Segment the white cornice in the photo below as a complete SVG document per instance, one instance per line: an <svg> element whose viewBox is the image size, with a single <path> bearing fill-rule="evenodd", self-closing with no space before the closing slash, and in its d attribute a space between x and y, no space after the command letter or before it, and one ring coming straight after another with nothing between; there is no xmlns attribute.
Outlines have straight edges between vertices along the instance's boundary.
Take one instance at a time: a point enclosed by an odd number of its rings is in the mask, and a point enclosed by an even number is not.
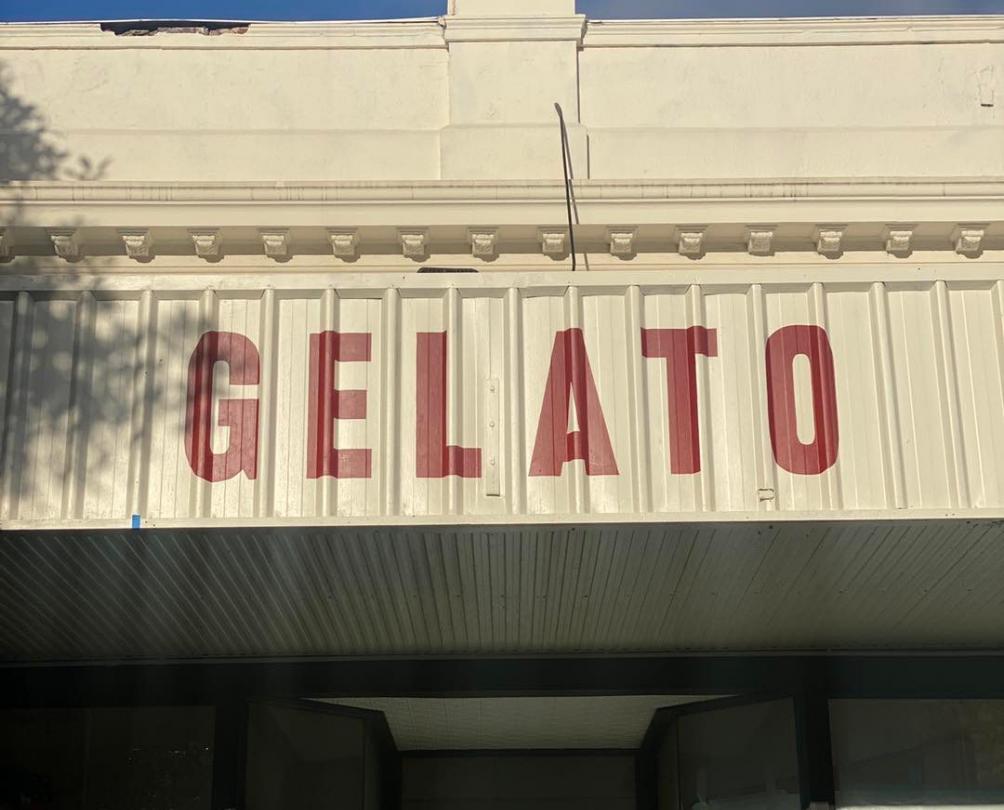
<svg viewBox="0 0 1004 810"><path fill-rule="evenodd" d="M578 40L586 47L651 47L853 45L923 43L1004 42L1004 15L966 15L907 17L680 20L590 20L579 14L572 17L501 17L461 18L451 17L385 21L292 22L251 22L244 33L230 32L214 34L163 32L146 36L120 36L102 30L99 22L55 23L0 23L0 50L53 48L64 49L315 49L444 48L448 41Z"/></svg>
<svg viewBox="0 0 1004 810"><path fill-rule="evenodd" d="M561 180L467 181L445 180L441 181L324 181L302 182L272 181L246 182L146 182L16 181L0 187L0 203L16 200L29 203L72 201L82 203L131 202L229 202L252 203L291 202L359 202L394 201L426 204L457 199L515 201L563 198ZM624 199L669 200L830 199L920 199L981 198L1004 199L1004 177L966 178L874 178L739 179L733 180L575 180L576 198L579 202Z"/></svg>
<svg viewBox="0 0 1004 810"><path fill-rule="evenodd" d="M162 32L150 35L128 36L101 30L101 23L0 23L0 50L51 49L153 49L160 50L223 49L383 49L446 48L442 22L437 19L362 22L250 23L242 33L237 30L213 34Z"/></svg>
<svg viewBox="0 0 1004 810"><path fill-rule="evenodd" d="M0 215L8 220L57 227L70 222L118 228L161 226L227 226L258 227L311 225L329 227L389 226L393 227L468 226L481 224L543 226L564 222L564 190L561 181L466 182L429 181L425 182L199 183L31 182L0 185ZM577 205L583 224L612 225L819 222L872 223L907 222L997 222L1004 218L1004 178L934 179L871 178L760 181L578 181L575 185Z"/></svg>
<svg viewBox="0 0 1004 810"><path fill-rule="evenodd" d="M954 15L950 16L839 18L729 19L709 20L589 20L584 40L584 47L684 47L741 46L857 45L986 42L1004 42L1004 15Z"/></svg>
<svg viewBox="0 0 1004 810"><path fill-rule="evenodd" d="M582 15L564 17L445 17L445 36L447 42L510 41L574 41L581 44L586 27L586 18Z"/></svg>

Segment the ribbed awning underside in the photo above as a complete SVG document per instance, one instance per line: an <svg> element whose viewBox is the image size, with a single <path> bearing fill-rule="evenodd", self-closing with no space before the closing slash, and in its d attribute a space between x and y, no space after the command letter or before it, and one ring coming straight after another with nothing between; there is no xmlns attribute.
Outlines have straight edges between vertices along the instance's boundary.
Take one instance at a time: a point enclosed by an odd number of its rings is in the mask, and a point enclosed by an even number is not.
<svg viewBox="0 0 1004 810"><path fill-rule="evenodd" d="M67 661L305 656L448 655L741 651L992 649L1004 644L1004 535L998 522L946 521L916 522L729 524L637 526L380 529L147 531L96 533L5 533L0 539L0 653L6 661Z"/></svg>

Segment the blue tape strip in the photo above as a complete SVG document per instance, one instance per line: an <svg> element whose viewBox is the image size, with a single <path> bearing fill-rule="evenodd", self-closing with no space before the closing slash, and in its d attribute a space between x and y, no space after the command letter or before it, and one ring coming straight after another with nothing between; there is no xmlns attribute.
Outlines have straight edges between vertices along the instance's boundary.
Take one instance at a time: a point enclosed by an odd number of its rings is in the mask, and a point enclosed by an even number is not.
<svg viewBox="0 0 1004 810"><path fill-rule="evenodd" d="M131 520L131 525L132 529L136 530L141 528L141 516L137 514L133 514Z"/></svg>

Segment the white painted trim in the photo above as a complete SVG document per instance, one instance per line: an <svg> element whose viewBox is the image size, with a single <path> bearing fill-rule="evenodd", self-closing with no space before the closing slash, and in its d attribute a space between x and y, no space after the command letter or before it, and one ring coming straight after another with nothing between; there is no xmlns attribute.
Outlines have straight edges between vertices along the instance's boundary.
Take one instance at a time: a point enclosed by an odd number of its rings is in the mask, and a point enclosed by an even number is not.
<svg viewBox="0 0 1004 810"><path fill-rule="evenodd" d="M586 28L586 18L583 14L565 17L538 17L532 18L510 17L450 17L445 19L445 37L447 42L522 41L574 41L581 45Z"/></svg>
<svg viewBox="0 0 1004 810"><path fill-rule="evenodd" d="M1004 42L1004 15L953 15L948 16L829 18L737 19L703 20L589 20L583 47L669 47L853 45Z"/></svg>
<svg viewBox="0 0 1004 810"><path fill-rule="evenodd" d="M383 49L446 48L442 19L415 19L417 20L283 23L251 23L245 33L221 33L213 35L165 32L144 36L123 36L101 30L101 23L0 23L0 50L64 49L111 50L134 49L177 50L208 49L220 50L239 49L283 50L288 49Z"/></svg>
<svg viewBox="0 0 1004 810"><path fill-rule="evenodd" d="M584 47L665 47L850 45L1004 42L1004 15L966 15L864 18L805 18L690 20L590 20L579 15L553 18L427 18L385 21L284 22L251 22L245 34L230 33L214 35L162 33L151 36L120 36L102 31L99 22L35 23L0 23L0 50L49 48L78 49L300 49L443 48L449 41L579 40Z"/></svg>
<svg viewBox="0 0 1004 810"><path fill-rule="evenodd" d="M16 181L0 187L0 204L18 201L26 203L71 202L162 202L166 203L209 202L246 204L276 202L404 202L420 204L463 201L515 201L565 199L561 180L475 181L442 181L394 181L236 182L214 183L186 182L149 182ZM911 179L878 177L755 180L575 180L576 201L686 200L817 199L882 199L889 200L942 199L1004 199L1004 177Z"/></svg>
<svg viewBox="0 0 1004 810"><path fill-rule="evenodd" d="M566 219L563 184L559 181L494 182L431 181L407 183L380 182L250 183L117 183L55 182L15 183L0 187L0 216L6 216L12 225L54 227L70 221L87 228L218 227L362 227L421 228L487 226L557 226ZM875 224L879 229L897 222L942 223L947 235L960 223L1000 223L1004 209L1004 179L909 180L889 178L871 180L631 182L577 181L576 198L582 226L698 226L801 223Z"/></svg>
<svg viewBox="0 0 1004 810"><path fill-rule="evenodd" d="M868 522L888 526L897 523L967 521L1004 521L1004 511L997 509L905 509L898 511L865 510L744 512L677 512L607 514L599 513L584 514L454 515L332 516L258 518L213 518L197 517L160 519L143 517L143 529L252 528L386 527L413 526L454 528L472 526L487 530L512 526L529 526L537 529L570 525L631 527L661 524L685 524L700 525L725 522L737 524L822 524L826 526ZM65 531L131 529L131 521L102 519L41 519L0 521L0 531L12 532L57 529Z"/></svg>
<svg viewBox="0 0 1004 810"><path fill-rule="evenodd" d="M354 298L380 299L388 287L426 296L453 287L476 290L481 294L500 293L514 287L531 289L537 295L561 295L570 284L581 284L595 290L622 291L631 285L653 290L664 287L686 288L695 285L725 285L737 283L737 266L686 262L667 275L665 267L622 263L618 269L568 271L566 263L558 269L529 272L511 269L473 274L417 274L414 269L379 272L343 270L321 286L334 286ZM31 269L20 273L14 264L0 274L0 293L28 292L35 293L101 291L105 296L136 295L147 290L170 292L190 291L206 285L208 272L212 288L221 294L261 291L263 282L258 268L275 268L263 258L256 264L243 257L225 272L194 261L182 266L181 257L165 257L165 267L140 268L135 262L127 265L129 272L107 274L84 265L74 268L63 262L61 272L34 273ZM835 276L832 262L794 262L784 266L765 263L749 276L749 284L821 283L857 287L878 283L895 284L928 284L949 278L968 284L987 285L1004 279L1004 260L968 263L952 260L919 264L853 261L841 266ZM281 289L292 291L318 290L318 272L331 274L332 261L306 268L295 265L281 272ZM744 254L741 273L753 266ZM1004 519L1004 507L997 511Z"/></svg>

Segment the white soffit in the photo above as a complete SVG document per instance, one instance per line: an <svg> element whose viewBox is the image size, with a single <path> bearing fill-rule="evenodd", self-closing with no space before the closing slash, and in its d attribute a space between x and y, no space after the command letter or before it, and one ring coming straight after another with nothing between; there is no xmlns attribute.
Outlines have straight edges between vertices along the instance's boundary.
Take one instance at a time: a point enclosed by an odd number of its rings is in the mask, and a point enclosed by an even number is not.
<svg viewBox="0 0 1004 810"><path fill-rule="evenodd" d="M409 698L336 699L323 702L383 712L399 749L404 751L427 750L598 749L635 749L639 747L655 712L659 709L710 699L703 696L633 695L627 696L467 698L445 699Z"/></svg>

